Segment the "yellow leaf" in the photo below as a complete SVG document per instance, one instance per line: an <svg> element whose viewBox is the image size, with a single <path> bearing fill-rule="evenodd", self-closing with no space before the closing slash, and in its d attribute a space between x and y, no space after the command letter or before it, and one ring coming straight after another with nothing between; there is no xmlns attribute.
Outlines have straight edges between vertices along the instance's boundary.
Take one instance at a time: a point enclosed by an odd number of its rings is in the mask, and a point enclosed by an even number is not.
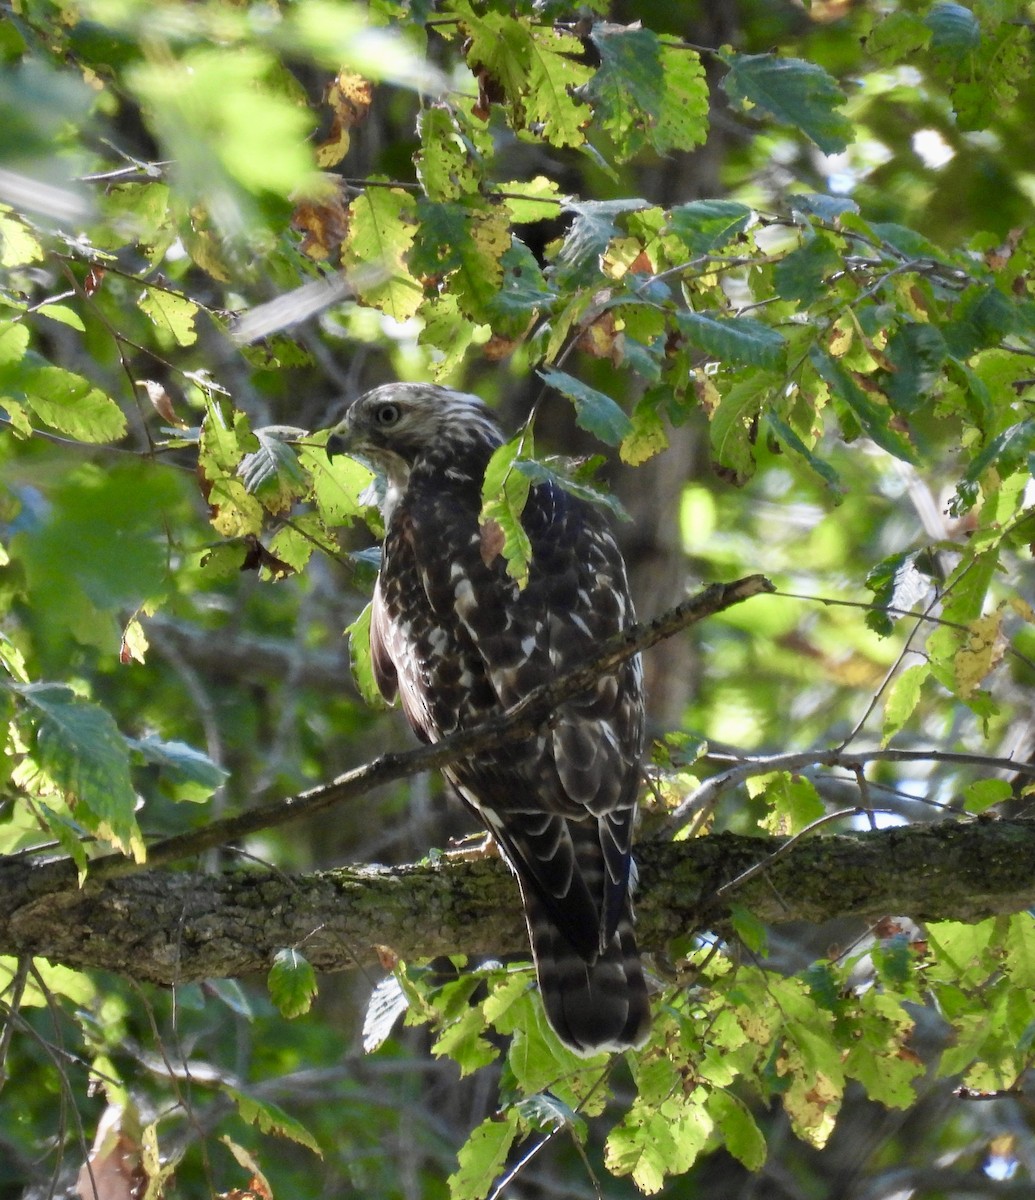
<svg viewBox="0 0 1035 1200"><path fill-rule="evenodd" d="M969 635L954 657L954 669L960 697L968 700L982 681L1001 660L1003 652L1003 643L1000 635L1001 613L995 612L968 622Z"/></svg>

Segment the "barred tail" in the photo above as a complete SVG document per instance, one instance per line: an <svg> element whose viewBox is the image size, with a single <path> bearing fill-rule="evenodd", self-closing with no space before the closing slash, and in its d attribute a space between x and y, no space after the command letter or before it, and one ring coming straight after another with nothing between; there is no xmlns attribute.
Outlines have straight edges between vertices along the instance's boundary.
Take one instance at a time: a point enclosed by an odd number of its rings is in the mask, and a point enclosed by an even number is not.
<svg viewBox="0 0 1035 1200"><path fill-rule="evenodd" d="M525 897L525 914L542 997L548 1021L566 1047L584 1056L642 1046L649 1032L650 1012L648 996L628 904L610 944L591 962L585 959L558 928L542 901L528 888Z"/></svg>

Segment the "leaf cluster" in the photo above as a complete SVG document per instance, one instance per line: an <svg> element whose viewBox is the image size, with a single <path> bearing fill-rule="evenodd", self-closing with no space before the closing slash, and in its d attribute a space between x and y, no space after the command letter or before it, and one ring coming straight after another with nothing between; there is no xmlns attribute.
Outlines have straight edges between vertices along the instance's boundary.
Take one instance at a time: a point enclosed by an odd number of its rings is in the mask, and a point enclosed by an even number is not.
<svg viewBox="0 0 1035 1200"><path fill-rule="evenodd" d="M767 570L788 593L814 587L854 609L806 610L792 595L716 619L698 644L701 681L660 737L651 773L651 820L663 833L689 837L721 825L806 837L834 815L928 816L932 803L975 816L1031 797L1000 769L942 772L760 768L718 809L706 798L726 747L944 744L1005 760L1030 708L1035 237L1022 221L1030 101L1030 25L1014 0L848 12L806 39L753 26L735 49L607 21L599 3L574 24L551 3L220 3L158 7L137 0L26 0L0 32L0 703L6 720L0 852L61 853L87 882L95 848L146 860L147 838L334 776L369 747L375 692L362 613L379 523L366 468L323 452L344 392L392 374L483 387L490 401L532 378L529 420L490 463L483 494L485 531L520 582L530 554L520 517L529 487L546 479L623 514L598 463L538 454L551 417L567 412L580 437L644 480L691 432L701 471L659 487L675 557L718 577ZM1031 920L1029 914L920 932L879 922L867 947L811 958L806 966L780 958L777 933L740 909L731 928L691 934L658 962L657 1017L650 1043L626 1063L575 1059L546 1027L526 966L395 964L370 1009L367 1043L403 1077L407 1049L430 1037L430 1051L463 1079L491 1077L499 1103L456 1148L429 1134L419 1174L430 1196L487 1197L542 1146L563 1143L652 1194L721 1147L747 1172L762 1172L771 1118L778 1111L805 1145L826 1146L850 1106L853 1086L890 1109L912 1107L926 1071L978 1092L1015 1089L1031 1061ZM375 1138L340 1130L376 1128L386 1110L407 1137L405 1097L372 1098L344 1072L324 1081L308 1129L261 1084L325 1060L334 1022L286 1025L262 996L224 982L177 991L177 1010L142 1013L134 991L49 964L5 962L1 1039L21 1077L62 1077L64 1060L47 1039L74 1035L91 1076L126 1115L116 1137L81 1155L105 1167L115 1145L136 1150L149 1196L167 1188L170 1164L211 1190L247 1183L255 1195L307 1179L313 1150L334 1147L346 1178L376 1195L401 1188ZM283 947L269 966L268 995L283 1018L321 1011L304 946ZM188 1086L141 1048L159 1026L198 1043L213 1070ZM702 196L684 184L689 156L736 128L723 182ZM45 1089L25 1086L25 1129L11 1136L31 1158L51 1135ZM367 812L343 818L349 854L377 857ZM263 1134L286 1138L307 1165L265 1163ZM211 1116L225 1140L213 1169L199 1133ZM305 865L306 852L274 840L251 847ZM247 1048L233 1061L217 1035L224 1017ZM923 144L949 154L940 169L918 162ZM336 647L349 624L354 684ZM60 1014L58 1034L39 1033L47 1004ZM935 1047L921 1046L919 1013L936 1027ZM926 496L924 529L902 512Z"/></svg>

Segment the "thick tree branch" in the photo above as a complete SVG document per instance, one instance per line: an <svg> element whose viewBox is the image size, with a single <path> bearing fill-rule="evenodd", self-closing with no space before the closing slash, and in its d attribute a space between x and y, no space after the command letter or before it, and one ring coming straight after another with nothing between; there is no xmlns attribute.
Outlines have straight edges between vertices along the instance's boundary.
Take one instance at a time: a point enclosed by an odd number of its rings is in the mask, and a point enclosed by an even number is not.
<svg viewBox="0 0 1035 1200"><path fill-rule="evenodd" d="M347 868L294 878L270 870L246 870L213 876L154 870L54 889L46 865L12 860L0 866L0 954L43 956L70 966L102 968L163 984L266 970L277 948L296 946L322 971L373 963L377 946L387 946L405 959L455 952L495 955L528 952L516 886L500 860L444 860L432 865ZM675 844L643 846L640 851L639 934L644 949L662 951L672 937L703 927L722 927L730 902L740 903L768 922L907 914L918 920L952 919L971 921L1035 906L1035 821L975 820L804 839L715 903L716 890L756 866L784 844L781 840L720 834Z"/></svg>

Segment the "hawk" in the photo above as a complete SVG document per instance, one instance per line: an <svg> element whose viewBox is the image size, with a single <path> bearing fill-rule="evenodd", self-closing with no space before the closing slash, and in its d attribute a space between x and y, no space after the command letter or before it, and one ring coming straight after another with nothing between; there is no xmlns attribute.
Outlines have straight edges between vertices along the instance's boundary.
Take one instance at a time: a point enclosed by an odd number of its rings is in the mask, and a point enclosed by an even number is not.
<svg viewBox="0 0 1035 1200"><path fill-rule="evenodd" d="M504 435L483 402L471 395L429 384L395 383L379 387L357 398L327 441L327 454L346 452L369 462L386 480L382 506L386 532L369 622L372 662L379 689L388 700L398 697L411 727L425 743L484 724L543 683L589 660L598 644L634 621L623 559L601 511L547 481L532 487L521 519L532 549L528 577L522 589L508 573L495 539L480 526L484 471ZM634 876L631 847L644 734L642 675L639 659L630 659L558 708L550 724L527 739L505 743L445 766L444 775L489 830L519 882L545 1013L562 1042L582 1055L643 1045L649 1028L649 1003L633 930L630 889Z"/></svg>

